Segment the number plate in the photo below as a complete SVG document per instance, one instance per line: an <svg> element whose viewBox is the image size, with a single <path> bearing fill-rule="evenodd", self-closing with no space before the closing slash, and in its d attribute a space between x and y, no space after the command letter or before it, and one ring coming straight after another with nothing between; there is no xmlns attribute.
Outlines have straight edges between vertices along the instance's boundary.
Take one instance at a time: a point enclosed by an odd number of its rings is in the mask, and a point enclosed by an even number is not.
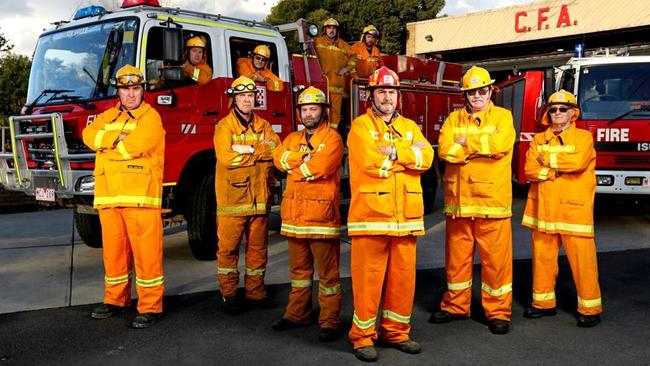
<svg viewBox="0 0 650 366"><path fill-rule="evenodd" d="M55 190L52 188L35 188L35 196L36 200L41 201L55 202Z"/></svg>

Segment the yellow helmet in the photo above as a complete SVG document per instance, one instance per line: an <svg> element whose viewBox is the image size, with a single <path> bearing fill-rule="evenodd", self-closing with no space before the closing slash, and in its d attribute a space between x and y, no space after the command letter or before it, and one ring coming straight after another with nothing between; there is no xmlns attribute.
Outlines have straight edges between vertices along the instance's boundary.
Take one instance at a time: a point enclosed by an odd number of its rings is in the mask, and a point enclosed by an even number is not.
<svg viewBox="0 0 650 366"><path fill-rule="evenodd" d="M253 54L256 54L264 57L268 60L271 56L271 52L270 48L266 45L264 45L262 44L255 47Z"/></svg>
<svg viewBox="0 0 650 366"><path fill-rule="evenodd" d="M485 69L477 66L473 66L462 76L462 85L461 90L463 91L480 88L486 86L494 84L495 80L491 78L489 72Z"/></svg>
<svg viewBox="0 0 650 366"><path fill-rule="evenodd" d="M129 64L127 64L120 68L116 73L115 78L112 78L110 82L115 87L123 87L135 85L141 85L145 84L145 80L141 70Z"/></svg>
<svg viewBox="0 0 650 366"><path fill-rule="evenodd" d="M379 37L379 33L380 34L377 28L373 25L367 25L364 29L363 28L362 35L368 34L372 34L376 36L377 37Z"/></svg>
<svg viewBox="0 0 650 366"><path fill-rule="evenodd" d="M542 125L550 125L550 120L548 112L550 107L553 105L565 105L574 110L574 115L572 118L571 122L574 122L578 118L580 114L580 110L577 104L577 100L575 96L571 93L563 89L561 89L550 96L545 106L541 121Z"/></svg>
<svg viewBox="0 0 650 366"><path fill-rule="evenodd" d="M312 104L319 104L325 106L329 106L325 93L319 89L311 86L301 92L301 93L298 97L297 108L303 105Z"/></svg>
<svg viewBox="0 0 650 366"><path fill-rule="evenodd" d="M336 19L332 18L328 18L330 19L325 20L323 24L323 27L332 26L339 27L339 23Z"/></svg>
<svg viewBox="0 0 650 366"><path fill-rule="evenodd" d="M245 76L240 76L232 82L231 86L225 91L229 96L233 96L237 94L256 92L257 90L255 82L251 79Z"/></svg>
<svg viewBox="0 0 650 366"><path fill-rule="evenodd" d="M205 42L201 37L197 36L190 38L186 41L186 46L187 48L196 47L204 48L206 47L206 43Z"/></svg>

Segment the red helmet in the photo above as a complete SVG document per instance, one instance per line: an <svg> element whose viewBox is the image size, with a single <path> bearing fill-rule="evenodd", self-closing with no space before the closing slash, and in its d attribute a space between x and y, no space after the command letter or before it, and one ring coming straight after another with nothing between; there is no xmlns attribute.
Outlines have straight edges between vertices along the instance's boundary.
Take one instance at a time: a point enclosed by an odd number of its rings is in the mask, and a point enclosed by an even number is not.
<svg viewBox="0 0 650 366"><path fill-rule="evenodd" d="M398 76L395 72L384 66L374 71L370 76L368 80L368 88L400 88L400 81Z"/></svg>

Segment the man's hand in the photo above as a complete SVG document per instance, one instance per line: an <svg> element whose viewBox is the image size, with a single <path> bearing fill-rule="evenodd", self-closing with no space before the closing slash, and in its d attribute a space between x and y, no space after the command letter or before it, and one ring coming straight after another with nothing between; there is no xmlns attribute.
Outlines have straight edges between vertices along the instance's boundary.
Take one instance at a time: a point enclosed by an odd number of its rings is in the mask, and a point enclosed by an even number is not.
<svg viewBox="0 0 650 366"><path fill-rule="evenodd" d="M123 140L128 136L126 133L122 132L117 138L114 142L113 144L113 148L115 148L118 143Z"/></svg>
<svg viewBox="0 0 650 366"><path fill-rule="evenodd" d="M537 162L541 165L543 166L544 164L544 155L542 154L538 154L538 156L536 158Z"/></svg>
<svg viewBox="0 0 650 366"><path fill-rule="evenodd" d="M379 150L383 155L388 156L390 155L392 151L392 147L390 146L381 146L377 148L379 149Z"/></svg>
<svg viewBox="0 0 650 366"><path fill-rule="evenodd" d="M303 160L304 164L305 163L311 160L312 157L311 154L308 154L304 156L302 160Z"/></svg>
<svg viewBox="0 0 650 366"><path fill-rule="evenodd" d="M412 147L420 149L425 148L427 145L428 144L423 141L418 141L411 145L411 147Z"/></svg>
<svg viewBox="0 0 650 366"><path fill-rule="evenodd" d="M258 81L265 83L266 83L267 79L266 77L262 76L260 72L256 72L255 75L255 80Z"/></svg>
<svg viewBox="0 0 650 366"><path fill-rule="evenodd" d="M462 146L467 146L467 137L465 136L457 136L454 141L458 144Z"/></svg>
<svg viewBox="0 0 650 366"><path fill-rule="evenodd" d="M237 144L233 144L231 147L232 150L239 153L240 154L252 154L254 151L254 147L252 150L252 146L248 145Z"/></svg>
<svg viewBox="0 0 650 366"><path fill-rule="evenodd" d="M349 68L346 66L339 70L337 74L340 76L346 75L349 72Z"/></svg>

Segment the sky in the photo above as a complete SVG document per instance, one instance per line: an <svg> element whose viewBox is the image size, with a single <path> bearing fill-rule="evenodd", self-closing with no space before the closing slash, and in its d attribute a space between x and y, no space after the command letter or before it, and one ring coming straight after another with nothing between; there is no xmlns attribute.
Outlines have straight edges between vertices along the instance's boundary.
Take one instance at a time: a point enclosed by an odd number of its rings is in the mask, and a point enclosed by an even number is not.
<svg viewBox="0 0 650 366"><path fill-rule="evenodd" d="M89 5L103 5L108 8L120 6L122 0L59 0L55 1L35 0L0 0L0 31L14 46L14 53L31 56L40 33L52 27L51 23L62 20L70 20L77 8ZM180 7L187 9L254 20L263 20L277 0L159 0L163 6ZM535 0L447 0L441 14L454 15L459 15L490 8L495 8L533 2Z"/></svg>

